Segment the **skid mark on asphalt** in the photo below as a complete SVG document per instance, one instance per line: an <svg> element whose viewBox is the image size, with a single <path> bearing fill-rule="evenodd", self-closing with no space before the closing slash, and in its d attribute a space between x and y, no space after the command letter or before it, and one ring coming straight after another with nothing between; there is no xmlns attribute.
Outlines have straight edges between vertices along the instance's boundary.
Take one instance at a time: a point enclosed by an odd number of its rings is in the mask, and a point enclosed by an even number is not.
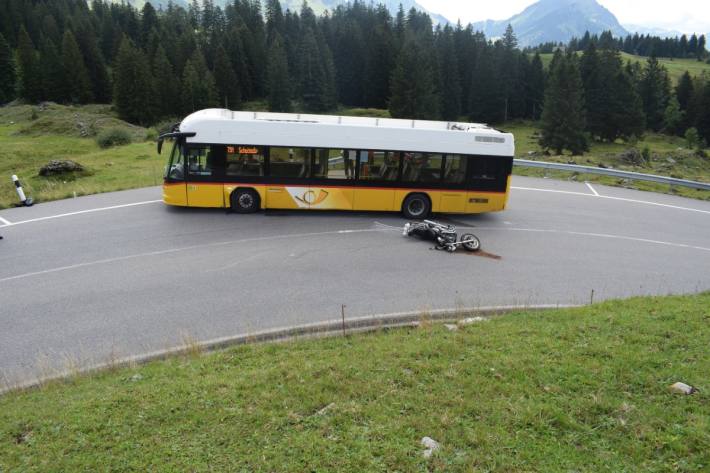
<svg viewBox="0 0 710 473"><path fill-rule="evenodd" d="M511 189L517 190L564 194L598 198L599 199L605 199L617 201L649 205L680 210L702 213L706 214L710 214L710 211L693 208L679 206L654 202L632 199L617 197L598 195L579 192L545 189L521 187L511 186Z"/></svg>
<svg viewBox="0 0 710 473"><path fill-rule="evenodd" d="M232 240L206 244L194 245L157 251L134 254L70 265L38 271L21 274L0 279L1 283L42 275L72 270L96 265L107 264L139 258L156 256L175 253L203 248L211 248L243 243L319 236L381 232L383 229L354 229L352 230L341 230L294 234L288 234Z"/></svg>
<svg viewBox="0 0 710 473"><path fill-rule="evenodd" d="M483 250L478 250L480 251L472 252L461 252L461 254L464 254L470 256L475 256L487 258L495 260L501 260L502 256L487 252Z"/></svg>

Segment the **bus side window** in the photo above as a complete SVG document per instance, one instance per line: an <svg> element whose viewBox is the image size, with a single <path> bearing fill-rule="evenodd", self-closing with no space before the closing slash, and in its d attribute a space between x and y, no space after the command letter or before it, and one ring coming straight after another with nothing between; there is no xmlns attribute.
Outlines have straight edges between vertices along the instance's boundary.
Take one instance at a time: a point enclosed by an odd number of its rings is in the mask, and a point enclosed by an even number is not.
<svg viewBox="0 0 710 473"><path fill-rule="evenodd" d="M388 151L361 151L359 163L360 166L359 175L360 180L379 180L392 181L397 180L399 168L400 153Z"/></svg>
<svg viewBox="0 0 710 473"><path fill-rule="evenodd" d="M247 176L264 176L264 164L265 160L264 147L228 145L226 148L226 176L236 176L240 177Z"/></svg>
<svg viewBox="0 0 710 473"><path fill-rule="evenodd" d="M350 154L355 152L345 150L321 148L315 150L315 166L313 176L314 178L333 179L342 179L351 178L351 172L354 172Z"/></svg>
<svg viewBox="0 0 710 473"><path fill-rule="evenodd" d="M472 178L475 180L493 180L497 178L497 162L495 157L471 156L469 158L472 169Z"/></svg>
<svg viewBox="0 0 710 473"><path fill-rule="evenodd" d="M187 151L188 175L192 176L212 176L215 157L209 147L201 147L199 148L188 148Z"/></svg>
<svg viewBox="0 0 710 473"><path fill-rule="evenodd" d="M274 177L295 178L308 178L310 169L311 149L305 148L271 147L269 155L270 163L270 175Z"/></svg>
<svg viewBox="0 0 710 473"><path fill-rule="evenodd" d="M444 180L446 183L461 184L465 182L466 171L469 158L458 155L447 155L446 158L445 165Z"/></svg>
<svg viewBox="0 0 710 473"><path fill-rule="evenodd" d="M442 155L431 153L404 153L404 162L402 180L406 182L441 182Z"/></svg>

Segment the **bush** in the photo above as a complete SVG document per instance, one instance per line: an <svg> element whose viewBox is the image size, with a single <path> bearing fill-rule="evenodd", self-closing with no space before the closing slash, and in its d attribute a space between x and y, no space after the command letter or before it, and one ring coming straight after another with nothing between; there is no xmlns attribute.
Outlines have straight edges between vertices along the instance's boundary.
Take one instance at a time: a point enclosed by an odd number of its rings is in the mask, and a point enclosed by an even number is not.
<svg viewBox="0 0 710 473"><path fill-rule="evenodd" d="M642 150L641 154L643 159L647 164L650 163L651 159L651 155L650 150L648 146L645 146Z"/></svg>
<svg viewBox="0 0 710 473"><path fill-rule="evenodd" d="M98 135L96 140L98 145L102 148L110 148L108 147L130 144L132 140L130 132L123 128L110 128L105 130Z"/></svg>
<svg viewBox="0 0 710 473"><path fill-rule="evenodd" d="M154 128L149 128L146 132L145 140L148 141L156 141L158 137L158 131Z"/></svg>
<svg viewBox="0 0 710 473"><path fill-rule="evenodd" d="M698 130L694 127L686 129L685 136L686 144L688 149L693 149L697 148L700 143L700 138Z"/></svg>

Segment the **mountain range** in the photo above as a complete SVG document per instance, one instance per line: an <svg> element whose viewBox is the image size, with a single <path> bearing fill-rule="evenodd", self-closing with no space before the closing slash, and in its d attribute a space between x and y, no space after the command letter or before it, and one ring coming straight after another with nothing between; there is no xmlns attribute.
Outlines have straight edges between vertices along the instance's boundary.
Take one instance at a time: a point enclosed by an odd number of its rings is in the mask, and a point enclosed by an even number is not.
<svg viewBox="0 0 710 473"><path fill-rule="evenodd" d="M489 20L473 23L473 28L486 34L488 38L498 38L503 35L508 24L512 25L521 47L532 46L547 42L567 42L573 37L581 37L588 31L593 34L599 34L605 31L610 31L616 36L625 36L630 33L650 34L665 37L679 36L681 32L665 30L641 25L621 25L614 14L594 0L539 0L520 13L504 20ZM443 16L427 9L414 0L373 0L373 3L382 3L396 16L400 3L406 12L412 8L429 14L434 24L454 23ZM331 11L348 0L308 0L309 5L318 16L327 10ZM300 12L304 0L281 0L282 8ZM116 1L127 1L140 9L147 0L112 0ZM166 7L168 0L150 0L155 7ZM234 0L213 0L216 5L224 6ZM189 0L171 0L176 4L186 7Z"/></svg>
<svg viewBox="0 0 710 473"><path fill-rule="evenodd" d="M547 42L567 42L573 37L582 37L587 30L592 34L610 30L615 36L626 36L628 32L611 12L594 0L541 0L528 7L522 12L508 19L499 21L489 20L472 24L474 29L482 31L490 38L497 38L503 35L508 24L512 25L521 47L532 46Z"/></svg>

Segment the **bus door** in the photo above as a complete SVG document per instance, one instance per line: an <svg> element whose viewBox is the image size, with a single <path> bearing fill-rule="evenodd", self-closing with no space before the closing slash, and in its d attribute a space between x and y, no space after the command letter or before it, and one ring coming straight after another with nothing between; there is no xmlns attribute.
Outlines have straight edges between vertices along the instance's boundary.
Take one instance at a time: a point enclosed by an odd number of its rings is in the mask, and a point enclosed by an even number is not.
<svg viewBox="0 0 710 473"><path fill-rule="evenodd" d="M314 150L314 160L312 165L313 173L313 180L306 197L310 209L333 210L353 210L354 189L350 183L354 183L356 154L354 150L330 149L322 148Z"/></svg>
<svg viewBox="0 0 710 473"><path fill-rule="evenodd" d="M269 147L269 173L271 182L266 184L266 207L278 209L309 209L310 188L308 183L311 161L311 148L274 147Z"/></svg>
<svg viewBox="0 0 710 473"><path fill-rule="evenodd" d="M187 205L184 157L180 140L175 140L169 160L164 173L163 196L163 201L167 204L172 205L183 206Z"/></svg>
<svg viewBox="0 0 710 473"><path fill-rule="evenodd" d="M199 146L186 148L187 174L187 202L189 206L202 207L225 207L222 178L225 158L223 146Z"/></svg>
<svg viewBox="0 0 710 473"><path fill-rule="evenodd" d="M463 213L466 207L467 191L463 189L466 179L467 158L457 155L449 155L445 156L443 178L445 188L441 193L440 207L439 211L445 213L449 212L456 213Z"/></svg>
<svg viewBox="0 0 710 473"><path fill-rule="evenodd" d="M388 211L393 210L395 191L393 185L398 179L400 163L400 153L380 151L363 150L358 153L358 180L368 184L356 187L354 194L354 210Z"/></svg>

